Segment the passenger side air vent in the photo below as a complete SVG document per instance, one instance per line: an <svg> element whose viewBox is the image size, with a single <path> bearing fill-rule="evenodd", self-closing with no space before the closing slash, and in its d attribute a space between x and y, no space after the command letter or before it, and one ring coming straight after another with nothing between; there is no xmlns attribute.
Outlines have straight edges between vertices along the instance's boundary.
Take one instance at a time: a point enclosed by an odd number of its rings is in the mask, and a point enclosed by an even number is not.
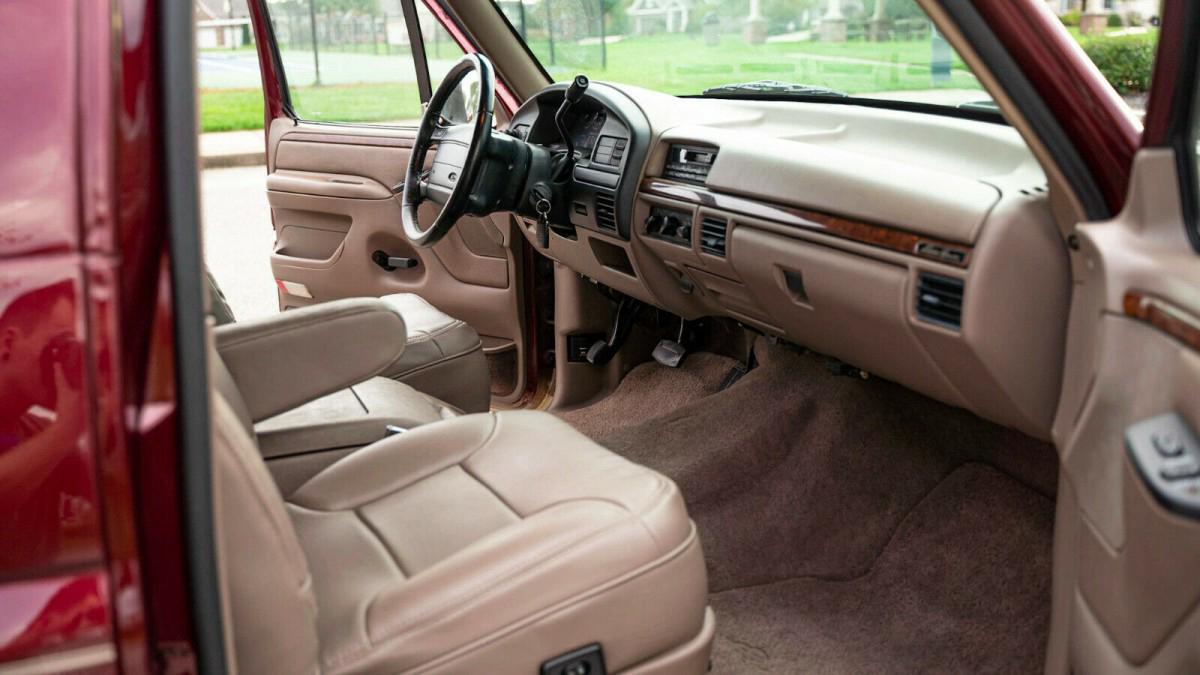
<svg viewBox="0 0 1200 675"><path fill-rule="evenodd" d="M605 230L616 233L615 198L612 193L597 191L595 194L595 219L598 227L602 230Z"/></svg>
<svg viewBox="0 0 1200 675"><path fill-rule="evenodd" d="M728 222L723 218L705 217L701 222L700 235L700 247L703 252L725 258Z"/></svg>
<svg viewBox="0 0 1200 675"><path fill-rule="evenodd" d="M930 274L919 274L916 306L918 317L929 322L956 329L961 327L964 284L962 280Z"/></svg>

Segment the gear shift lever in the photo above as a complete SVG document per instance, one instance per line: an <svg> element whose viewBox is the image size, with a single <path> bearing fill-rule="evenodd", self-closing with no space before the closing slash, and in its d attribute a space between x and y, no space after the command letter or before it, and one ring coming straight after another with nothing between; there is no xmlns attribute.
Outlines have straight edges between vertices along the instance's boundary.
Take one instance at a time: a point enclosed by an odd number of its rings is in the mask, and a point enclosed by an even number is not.
<svg viewBox="0 0 1200 675"><path fill-rule="evenodd" d="M575 163L575 150L573 141L566 128L565 120L566 114L571 108L576 103L582 98L589 85L589 81L587 77L581 74L575 77L565 93L563 102L556 112L554 119L557 130L567 146L567 153L565 159L555 167L553 178L554 182L562 182Z"/></svg>

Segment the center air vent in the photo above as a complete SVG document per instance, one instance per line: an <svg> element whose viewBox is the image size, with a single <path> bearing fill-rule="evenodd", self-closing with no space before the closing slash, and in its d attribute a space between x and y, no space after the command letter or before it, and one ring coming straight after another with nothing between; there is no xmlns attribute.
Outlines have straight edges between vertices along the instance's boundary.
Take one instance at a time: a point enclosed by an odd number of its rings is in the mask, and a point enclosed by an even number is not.
<svg viewBox="0 0 1200 675"><path fill-rule="evenodd" d="M961 327L964 284L962 280L936 275L923 273L919 275L916 305L918 317L929 322L956 329Z"/></svg>
<svg viewBox="0 0 1200 675"><path fill-rule="evenodd" d="M615 204L615 198L612 193L597 191L595 194L595 218L597 225L600 229L609 231L616 232Z"/></svg>
<svg viewBox="0 0 1200 675"><path fill-rule="evenodd" d="M723 218L706 217L701 221L700 236L700 248L704 252L721 257L725 257L726 253L727 228L728 222Z"/></svg>

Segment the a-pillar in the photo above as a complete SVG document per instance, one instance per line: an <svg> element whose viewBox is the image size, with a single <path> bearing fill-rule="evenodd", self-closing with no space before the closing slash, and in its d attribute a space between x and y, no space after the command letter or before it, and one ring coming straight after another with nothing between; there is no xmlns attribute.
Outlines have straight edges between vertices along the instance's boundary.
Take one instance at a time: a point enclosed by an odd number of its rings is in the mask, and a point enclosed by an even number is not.
<svg viewBox="0 0 1200 675"><path fill-rule="evenodd" d="M845 42L847 38L847 20L840 9L840 0L829 0L827 11L821 22L821 38L823 42Z"/></svg>

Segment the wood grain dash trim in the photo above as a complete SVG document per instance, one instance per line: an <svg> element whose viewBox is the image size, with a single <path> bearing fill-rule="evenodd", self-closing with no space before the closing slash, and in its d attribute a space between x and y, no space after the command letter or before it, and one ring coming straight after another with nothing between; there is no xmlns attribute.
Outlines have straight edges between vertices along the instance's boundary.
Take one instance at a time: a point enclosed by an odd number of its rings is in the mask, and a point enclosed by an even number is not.
<svg viewBox="0 0 1200 675"><path fill-rule="evenodd" d="M1166 300L1138 291L1126 291L1123 300L1124 313L1130 317L1148 324L1181 342L1193 350L1200 351L1200 318Z"/></svg>
<svg viewBox="0 0 1200 675"><path fill-rule="evenodd" d="M973 247L935 238L896 228L868 223L805 209L766 202L712 191L704 187L655 178L645 178L640 186L642 193L688 202L745 216L772 221L806 230L825 234L939 262L961 268L968 268Z"/></svg>

